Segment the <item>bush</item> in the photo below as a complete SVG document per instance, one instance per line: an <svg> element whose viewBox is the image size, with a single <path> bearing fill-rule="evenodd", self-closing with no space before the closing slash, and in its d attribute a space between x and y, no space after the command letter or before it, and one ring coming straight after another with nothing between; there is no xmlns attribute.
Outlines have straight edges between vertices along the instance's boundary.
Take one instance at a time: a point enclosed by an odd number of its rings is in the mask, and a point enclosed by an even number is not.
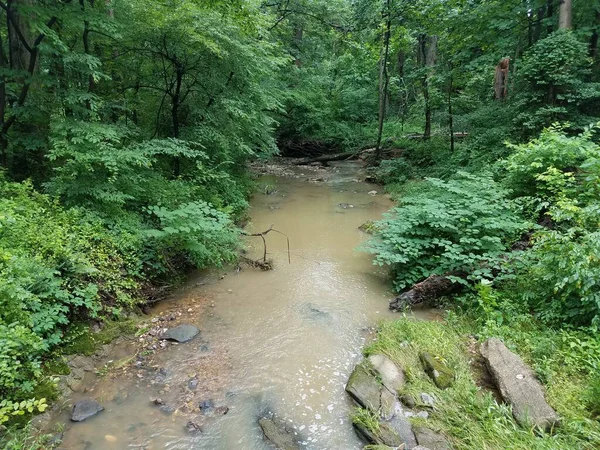
<svg viewBox="0 0 600 450"><path fill-rule="evenodd" d="M401 290L433 274L439 275L458 272L468 272L472 278L491 277L508 245L528 226L515 212L511 203L506 198L507 192L489 176L479 177L461 172L458 178L448 181L428 178L424 190L401 199L400 206L394 208L378 226L381 230L368 245L368 250L375 254L375 264L392 266L396 288Z"/></svg>

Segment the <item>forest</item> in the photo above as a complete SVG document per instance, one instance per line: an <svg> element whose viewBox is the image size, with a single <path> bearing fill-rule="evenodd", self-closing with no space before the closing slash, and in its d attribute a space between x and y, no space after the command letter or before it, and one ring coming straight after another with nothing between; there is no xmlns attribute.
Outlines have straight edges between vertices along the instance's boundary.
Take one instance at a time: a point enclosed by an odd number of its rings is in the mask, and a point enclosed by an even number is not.
<svg viewBox="0 0 600 450"><path fill-rule="evenodd" d="M124 0L2 0L0 6L0 427L20 426L54 400L55 359L74 350L92 322L106 322L116 327L130 311L142 309L165 295L192 268L220 266L236 261L242 248L241 231L255 185L246 164L279 156L304 157L368 154L369 178L385 187L397 204L376 227L368 248L378 266L389 267L397 294L434 277L446 278L459 293L436 299L449 311L447 319L466 334L503 337L529 361L567 423L560 431L578 448L592 448L600 439L600 192L600 0Z"/></svg>

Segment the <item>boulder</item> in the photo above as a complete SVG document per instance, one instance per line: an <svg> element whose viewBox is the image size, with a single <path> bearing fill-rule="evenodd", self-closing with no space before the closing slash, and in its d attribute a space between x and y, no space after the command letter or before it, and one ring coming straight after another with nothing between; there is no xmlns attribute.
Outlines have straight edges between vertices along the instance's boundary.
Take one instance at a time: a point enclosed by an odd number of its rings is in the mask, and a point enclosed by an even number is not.
<svg viewBox="0 0 600 450"><path fill-rule="evenodd" d="M420 354L420 358L426 372L432 379L438 388L445 389L453 385L455 376L454 371L441 362L437 360L429 353L424 352Z"/></svg>
<svg viewBox="0 0 600 450"><path fill-rule="evenodd" d="M496 338L490 338L481 345L481 353L494 382L505 402L512 406L513 415L520 424L527 425L532 424L542 429L547 430L559 425L560 419L556 412L546 402L543 388L533 372L522 360L519 356L507 349L503 342Z"/></svg>
<svg viewBox="0 0 600 450"><path fill-rule="evenodd" d="M356 366L350 377L346 386L346 390L359 405L381 415L386 418L391 417L395 401L395 396L388 391L378 380L375 372L366 360Z"/></svg>
<svg viewBox="0 0 600 450"><path fill-rule="evenodd" d="M265 438L273 444L278 450L300 450L301 448L295 439L293 430L287 426L285 422L275 417L267 418L266 417L259 420L259 424L264 434Z"/></svg>
<svg viewBox="0 0 600 450"><path fill-rule="evenodd" d="M103 406L95 400L91 398L79 401L74 405L71 417L71 420L75 422L81 422L95 415L104 410Z"/></svg>
<svg viewBox="0 0 600 450"><path fill-rule="evenodd" d="M196 326L188 324L183 324L176 327L169 329L160 336L160 340L168 340L175 341L181 343L187 342L191 340L199 334L200 330Z"/></svg>
<svg viewBox="0 0 600 450"><path fill-rule="evenodd" d="M392 392L396 393L402 389L405 383L405 377L403 371L398 368L390 359L383 355L378 354L374 355L370 355L368 359L373 369L385 387Z"/></svg>
<svg viewBox="0 0 600 450"><path fill-rule="evenodd" d="M416 427L413 430L418 444L427 448L431 450L450 450L450 447L445 437L441 434L437 433L430 429L422 427Z"/></svg>

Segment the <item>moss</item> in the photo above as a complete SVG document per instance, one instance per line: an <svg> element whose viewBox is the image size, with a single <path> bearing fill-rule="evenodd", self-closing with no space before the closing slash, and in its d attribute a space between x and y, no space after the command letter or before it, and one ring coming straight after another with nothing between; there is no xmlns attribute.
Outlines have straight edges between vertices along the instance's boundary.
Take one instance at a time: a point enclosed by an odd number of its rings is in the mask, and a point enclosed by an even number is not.
<svg viewBox="0 0 600 450"><path fill-rule="evenodd" d="M453 385L455 376L454 371L441 362L437 360L430 354L426 352L420 353L420 359L424 367L425 371L432 379L438 388L442 389L446 389Z"/></svg>
<svg viewBox="0 0 600 450"><path fill-rule="evenodd" d="M49 375L67 375L70 373L70 369L65 358L62 356L57 356L49 360L44 363L44 372Z"/></svg>
<svg viewBox="0 0 600 450"><path fill-rule="evenodd" d="M103 328L98 333L94 333L90 330L89 326L81 323L72 327L66 339L68 343L61 348L65 354L79 354L87 356L93 355L102 345L109 344L120 336L129 335L133 335L137 332L136 321L132 319L125 319L118 321L109 321L105 322Z"/></svg>

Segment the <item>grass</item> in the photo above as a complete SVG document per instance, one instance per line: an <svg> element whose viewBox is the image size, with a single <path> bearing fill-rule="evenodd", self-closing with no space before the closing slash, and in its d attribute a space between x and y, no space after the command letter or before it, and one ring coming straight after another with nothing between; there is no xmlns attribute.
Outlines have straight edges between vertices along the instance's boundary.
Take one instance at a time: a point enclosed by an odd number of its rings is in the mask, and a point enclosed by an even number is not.
<svg viewBox="0 0 600 450"><path fill-rule="evenodd" d="M382 324L376 341L364 350L367 355L379 353L386 355L406 371L408 383L401 394L412 394L418 401L422 392L431 393L436 399L435 411L427 422L430 427L440 431L447 436L455 449L466 450L532 450L595 449L600 448L600 424L591 418L589 412L583 408L585 392L580 379L553 372L547 398L549 402L561 415L564 423L552 434L540 434L535 430L522 427L513 420L510 408L506 405L497 403L490 392L486 392L477 386L467 355L466 340L466 328L446 323L418 321L405 317L399 320ZM423 350L444 361L457 374L453 387L445 390L437 389L424 372L418 357Z"/></svg>
<svg viewBox="0 0 600 450"><path fill-rule="evenodd" d="M19 429L13 429L7 430L4 434L0 434L0 448L8 450L43 450L51 448L52 435L36 435L29 426Z"/></svg>

